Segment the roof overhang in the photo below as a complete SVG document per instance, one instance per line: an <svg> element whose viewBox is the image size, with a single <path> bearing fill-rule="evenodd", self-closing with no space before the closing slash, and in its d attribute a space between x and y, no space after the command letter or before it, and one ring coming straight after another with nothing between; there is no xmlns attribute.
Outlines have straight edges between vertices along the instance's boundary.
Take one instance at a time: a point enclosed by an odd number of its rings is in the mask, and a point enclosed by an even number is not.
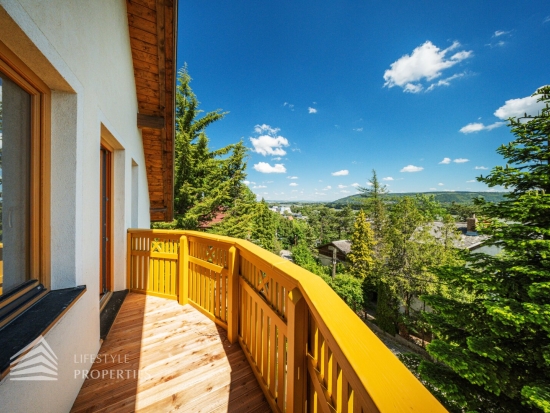
<svg viewBox="0 0 550 413"><path fill-rule="evenodd" d="M142 135L149 192L151 221L169 221L173 219L174 183L175 98L176 76L177 10L177 0L127 0L127 11L138 104L137 125L142 131Z"/></svg>

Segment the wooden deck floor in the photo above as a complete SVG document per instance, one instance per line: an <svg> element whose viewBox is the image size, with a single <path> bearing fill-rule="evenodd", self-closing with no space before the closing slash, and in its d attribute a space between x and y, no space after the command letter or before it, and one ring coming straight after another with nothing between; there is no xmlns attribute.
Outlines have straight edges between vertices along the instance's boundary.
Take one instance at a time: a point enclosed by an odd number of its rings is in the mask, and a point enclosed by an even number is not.
<svg viewBox="0 0 550 413"><path fill-rule="evenodd" d="M174 301L138 294L129 294L124 302L112 328L101 348L98 357L73 406L71 412L170 412L174 411L195 412L266 412L271 411L240 346L228 342L225 331L189 305L181 306Z"/></svg>

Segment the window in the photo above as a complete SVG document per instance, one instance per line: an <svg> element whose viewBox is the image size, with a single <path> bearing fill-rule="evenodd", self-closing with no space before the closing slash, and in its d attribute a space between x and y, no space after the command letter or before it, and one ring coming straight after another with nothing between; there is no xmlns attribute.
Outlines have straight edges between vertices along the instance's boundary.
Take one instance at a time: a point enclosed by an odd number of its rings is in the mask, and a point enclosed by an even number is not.
<svg viewBox="0 0 550 413"><path fill-rule="evenodd" d="M47 239L49 187L48 183L49 169L49 133L48 128L50 90L23 63L0 42L0 309L2 305L2 298L30 280L35 280L49 289L49 251Z"/></svg>

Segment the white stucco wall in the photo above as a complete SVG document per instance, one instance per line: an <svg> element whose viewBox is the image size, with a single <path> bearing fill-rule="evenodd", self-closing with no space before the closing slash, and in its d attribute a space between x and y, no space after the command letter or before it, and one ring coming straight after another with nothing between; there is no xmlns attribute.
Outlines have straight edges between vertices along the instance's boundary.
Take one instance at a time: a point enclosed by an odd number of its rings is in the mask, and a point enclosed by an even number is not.
<svg viewBox="0 0 550 413"><path fill-rule="evenodd" d="M46 339L58 357L60 378L54 382L13 382L6 378L0 385L0 411L20 412L61 412L69 410L83 381L72 376L75 368L89 368L91 364L74 366L74 357L97 352L99 348L99 220L100 215L99 188L100 142L103 131L115 145L114 189L115 193L114 230L114 262L115 290L125 289L126 230L132 225L132 190L139 195L135 197L134 223L143 228L149 227L149 200L141 134L136 125L137 104L125 0L0 0L0 39L52 88L51 185L51 238L52 290L86 284L88 290L56 326L48 332ZM8 29L15 23L21 30Z"/></svg>

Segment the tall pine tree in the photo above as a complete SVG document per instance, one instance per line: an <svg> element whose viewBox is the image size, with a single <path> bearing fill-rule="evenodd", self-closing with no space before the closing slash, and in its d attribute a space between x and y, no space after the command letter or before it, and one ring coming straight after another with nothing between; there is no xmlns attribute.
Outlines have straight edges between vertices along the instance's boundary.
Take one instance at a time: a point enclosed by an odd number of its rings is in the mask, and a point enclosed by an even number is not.
<svg viewBox="0 0 550 413"><path fill-rule="evenodd" d="M490 176L477 178L492 187L499 185L511 190L505 201L495 204L481 204L483 212L487 218L482 230L492 238L485 244L500 246L503 253L494 257L482 254L469 254L467 266L448 267L438 272L440 279L471 295L472 300L445 298L435 295L423 297L435 312L425 315L437 337L427 348L438 363L423 361L418 368L421 378L441 391L451 409L458 411L499 412L524 412L539 411L550 412L550 115L550 86L537 90L539 101L546 102L546 107L538 117L510 118L510 128L516 139L496 151L507 160L506 166L493 167Z"/></svg>
<svg viewBox="0 0 550 413"><path fill-rule="evenodd" d="M185 65L178 73L178 84L176 92L176 127L175 150L175 192L174 203L177 227L187 229L195 229L202 222L210 220L213 215L231 206L238 197L242 195L242 189L245 176L247 150L242 141L229 145L217 150L210 150L209 145L209 140L205 132L206 127L224 117L227 113L220 110L213 111L200 116L202 112L199 108L199 103L190 86L191 78Z"/></svg>

